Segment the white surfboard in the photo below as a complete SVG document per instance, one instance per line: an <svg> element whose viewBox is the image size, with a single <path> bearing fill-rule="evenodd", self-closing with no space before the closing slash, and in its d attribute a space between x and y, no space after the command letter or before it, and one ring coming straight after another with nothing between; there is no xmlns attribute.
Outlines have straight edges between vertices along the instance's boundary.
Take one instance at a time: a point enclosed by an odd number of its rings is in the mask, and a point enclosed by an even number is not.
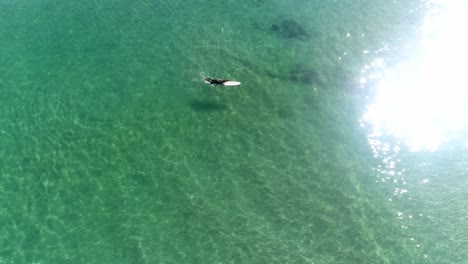
<svg viewBox="0 0 468 264"><path fill-rule="evenodd" d="M223 85L226 86L237 86L241 84L241 82L235 81L226 81L228 82L224 82Z"/></svg>

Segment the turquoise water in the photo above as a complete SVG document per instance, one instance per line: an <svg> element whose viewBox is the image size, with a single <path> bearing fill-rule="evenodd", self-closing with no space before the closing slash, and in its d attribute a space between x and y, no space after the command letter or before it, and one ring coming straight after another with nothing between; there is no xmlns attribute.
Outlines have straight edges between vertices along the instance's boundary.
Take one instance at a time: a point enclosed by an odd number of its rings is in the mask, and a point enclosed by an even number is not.
<svg viewBox="0 0 468 264"><path fill-rule="evenodd" d="M368 129L359 122L374 91L359 87L359 70L376 56L361 51L388 47L383 54L390 62L397 59L402 46L416 35L426 10L420 4L385 1L217 1L105 1L0 1L0 202L0 263L462 263L468 258L466 188L467 155L457 141L436 152L412 152L404 148L390 158L398 160L397 175L381 176L388 152L373 149L368 139ZM227 78L242 81L239 87L212 87L203 83L203 77ZM388 141L400 145L396 138Z"/></svg>

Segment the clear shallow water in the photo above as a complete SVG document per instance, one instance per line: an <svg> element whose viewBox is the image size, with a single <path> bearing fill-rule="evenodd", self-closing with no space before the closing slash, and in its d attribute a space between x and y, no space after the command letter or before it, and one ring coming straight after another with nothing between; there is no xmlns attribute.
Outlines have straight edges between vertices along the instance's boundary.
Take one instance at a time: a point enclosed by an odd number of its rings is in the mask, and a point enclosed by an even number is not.
<svg viewBox="0 0 468 264"><path fill-rule="evenodd" d="M378 57L384 57L389 65L398 61L404 52L403 46L418 34L426 9L419 4L344 1L328 3L297 1L229 1L221 3L168 1L142 2L111 1L62 3L52 1L32 2L3 1L0 5L0 47L3 57L0 66L0 244L1 263L462 263L466 256L466 156L462 145L452 141L436 152L412 152L397 138L388 135L380 140L399 151L395 153L373 145L368 135L373 129L359 122L375 94L371 82L362 90L359 83L362 67ZM292 39L272 28L293 18L307 32ZM213 88L202 83L203 76L237 79L244 84L235 88Z"/></svg>

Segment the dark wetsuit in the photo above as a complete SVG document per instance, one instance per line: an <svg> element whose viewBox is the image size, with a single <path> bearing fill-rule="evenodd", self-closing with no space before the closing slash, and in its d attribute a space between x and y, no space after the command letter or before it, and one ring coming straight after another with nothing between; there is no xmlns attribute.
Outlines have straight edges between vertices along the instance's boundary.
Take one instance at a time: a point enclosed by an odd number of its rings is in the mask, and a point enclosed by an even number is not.
<svg viewBox="0 0 468 264"><path fill-rule="evenodd" d="M205 82L210 83L208 84L218 85L222 85L226 82L230 80L218 79L205 78Z"/></svg>

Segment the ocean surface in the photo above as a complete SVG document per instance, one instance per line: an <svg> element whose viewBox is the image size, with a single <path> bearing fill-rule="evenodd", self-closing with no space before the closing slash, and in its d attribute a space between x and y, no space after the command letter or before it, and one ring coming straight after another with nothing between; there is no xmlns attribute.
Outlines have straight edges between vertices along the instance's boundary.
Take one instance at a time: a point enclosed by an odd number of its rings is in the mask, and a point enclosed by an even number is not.
<svg viewBox="0 0 468 264"><path fill-rule="evenodd" d="M425 104L427 85L409 85L403 90L390 81L390 91L401 91L399 95L379 97L382 81L403 59L412 62L429 15L439 7L427 1L333 0L228 0L224 1L138 0L57 1L53 0L0 0L0 263L129 263L328 263L372 264L389 263L468 263L468 136L465 127L451 119L446 124L458 130L439 130L426 126L436 119L444 124L444 110L453 104L440 102L443 94L455 94L442 84L433 100ZM211 86L202 82L205 77L237 80L243 83L236 87ZM389 110L392 106L399 115L388 124L375 109ZM423 87L412 102L397 101L411 96L413 87ZM389 125L405 119L405 129L391 129ZM458 114L468 109L467 101L459 101ZM423 138L438 131L439 143ZM463 84L448 82L446 77L441 83L460 88ZM436 110L434 119L423 122L431 110ZM415 76L411 69L402 71L408 77ZM372 108L379 101L391 104ZM427 63L445 68L447 64Z"/></svg>

